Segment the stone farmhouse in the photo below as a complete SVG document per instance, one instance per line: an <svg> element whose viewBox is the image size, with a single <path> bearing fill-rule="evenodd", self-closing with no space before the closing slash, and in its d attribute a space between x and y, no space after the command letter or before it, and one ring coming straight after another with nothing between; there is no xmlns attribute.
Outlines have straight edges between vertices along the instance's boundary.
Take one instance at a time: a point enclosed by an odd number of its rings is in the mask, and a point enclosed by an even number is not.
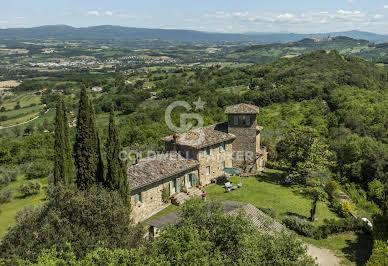
<svg viewBox="0 0 388 266"><path fill-rule="evenodd" d="M267 157L267 153L260 145L260 132L264 129L257 125L256 119L260 108L247 104L239 104L226 107L225 114L229 115L227 122L195 129L186 132L165 137L161 139L165 144L166 153L138 160L133 164L128 166L128 176L131 190L132 215L135 222L143 221L166 207L168 203L162 199L168 196L172 203L179 204L192 195L202 195L201 188L231 174L248 175L256 174L264 170Z"/></svg>

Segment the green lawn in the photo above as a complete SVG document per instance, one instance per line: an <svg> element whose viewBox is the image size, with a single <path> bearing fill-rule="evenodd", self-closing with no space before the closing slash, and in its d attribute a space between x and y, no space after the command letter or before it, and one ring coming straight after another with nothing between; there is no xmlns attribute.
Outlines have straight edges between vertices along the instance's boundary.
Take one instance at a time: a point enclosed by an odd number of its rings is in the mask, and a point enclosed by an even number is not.
<svg viewBox="0 0 388 266"><path fill-rule="evenodd" d="M15 217L17 212L21 210L25 207L29 205L33 205L35 206L42 202L45 198L44 188L47 184L47 178L36 179L36 181L40 182L42 186L39 194L30 196L25 198L20 197L18 190L19 185L26 181L23 176L19 176L18 180L10 183L7 187L13 191L13 197L11 202L3 204L0 207L1 211L0 216L0 239L4 236L7 231L9 226L12 226L15 222Z"/></svg>
<svg viewBox="0 0 388 266"><path fill-rule="evenodd" d="M264 179L254 177L244 178L237 177L228 179L236 185L241 181L243 184L242 188L225 193L225 189L220 186L222 185L214 185L210 186L205 189L208 198L220 199L227 200L250 203L259 208L272 208L276 213L279 220L285 215L292 214L308 218L310 216L311 200L300 195L298 192L301 188L297 187L288 187L277 184L275 179L277 178L276 174L267 174ZM319 202L317 210L317 220L315 223L318 225L322 223L325 218L338 218L336 214L329 210L328 206L325 203ZM274 178L273 183L267 181L271 181L270 178Z"/></svg>

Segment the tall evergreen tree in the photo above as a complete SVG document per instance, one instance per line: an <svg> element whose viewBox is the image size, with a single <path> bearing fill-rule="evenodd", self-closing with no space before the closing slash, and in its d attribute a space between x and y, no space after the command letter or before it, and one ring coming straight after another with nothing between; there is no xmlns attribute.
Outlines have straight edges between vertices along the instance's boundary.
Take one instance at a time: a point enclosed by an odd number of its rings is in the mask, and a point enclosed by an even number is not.
<svg viewBox="0 0 388 266"><path fill-rule="evenodd" d="M86 189L92 184L103 182L103 166L101 156L100 143L95 121L95 116L93 107L87 95L86 89L84 86L81 90L79 105L79 110L77 120L77 125L76 138L74 148L75 163L77 171L76 182L78 189Z"/></svg>
<svg viewBox="0 0 388 266"><path fill-rule="evenodd" d="M63 98L60 95L57 100L56 108L55 131L55 143L54 150L55 154L54 159L54 179L53 181L54 185L61 184L68 186L72 185L74 174L74 169L73 160L71 152L71 148L69 138L69 129L68 127L66 109Z"/></svg>
<svg viewBox="0 0 388 266"><path fill-rule="evenodd" d="M128 179L126 172L125 162L120 159L119 156L121 150L121 146L117 127L115 123L115 109L113 105L111 107L109 120L108 137L106 146L107 156L107 166L106 187L113 190L118 190L121 195L125 201L129 204L130 194Z"/></svg>

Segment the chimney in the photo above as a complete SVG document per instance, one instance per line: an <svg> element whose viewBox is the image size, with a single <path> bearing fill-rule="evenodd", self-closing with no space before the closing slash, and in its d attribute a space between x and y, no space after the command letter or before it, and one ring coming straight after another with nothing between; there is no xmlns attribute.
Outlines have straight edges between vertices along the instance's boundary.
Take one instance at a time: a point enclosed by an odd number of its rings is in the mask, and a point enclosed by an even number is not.
<svg viewBox="0 0 388 266"><path fill-rule="evenodd" d="M172 150L176 152L178 150L177 145L177 140L179 136L178 134L174 134L173 136L172 145Z"/></svg>

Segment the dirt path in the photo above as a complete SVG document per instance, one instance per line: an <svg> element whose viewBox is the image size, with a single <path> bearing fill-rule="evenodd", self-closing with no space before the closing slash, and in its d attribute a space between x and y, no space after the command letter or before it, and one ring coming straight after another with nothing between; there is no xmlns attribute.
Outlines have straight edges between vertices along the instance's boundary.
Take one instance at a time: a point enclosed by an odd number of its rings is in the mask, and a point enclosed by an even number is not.
<svg viewBox="0 0 388 266"><path fill-rule="evenodd" d="M315 246L310 244L306 244L307 248L307 254L314 258L318 264L318 265L323 266L333 266L340 265L340 261L342 261L337 257L335 256L333 252L327 249L323 248L319 248Z"/></svg>

